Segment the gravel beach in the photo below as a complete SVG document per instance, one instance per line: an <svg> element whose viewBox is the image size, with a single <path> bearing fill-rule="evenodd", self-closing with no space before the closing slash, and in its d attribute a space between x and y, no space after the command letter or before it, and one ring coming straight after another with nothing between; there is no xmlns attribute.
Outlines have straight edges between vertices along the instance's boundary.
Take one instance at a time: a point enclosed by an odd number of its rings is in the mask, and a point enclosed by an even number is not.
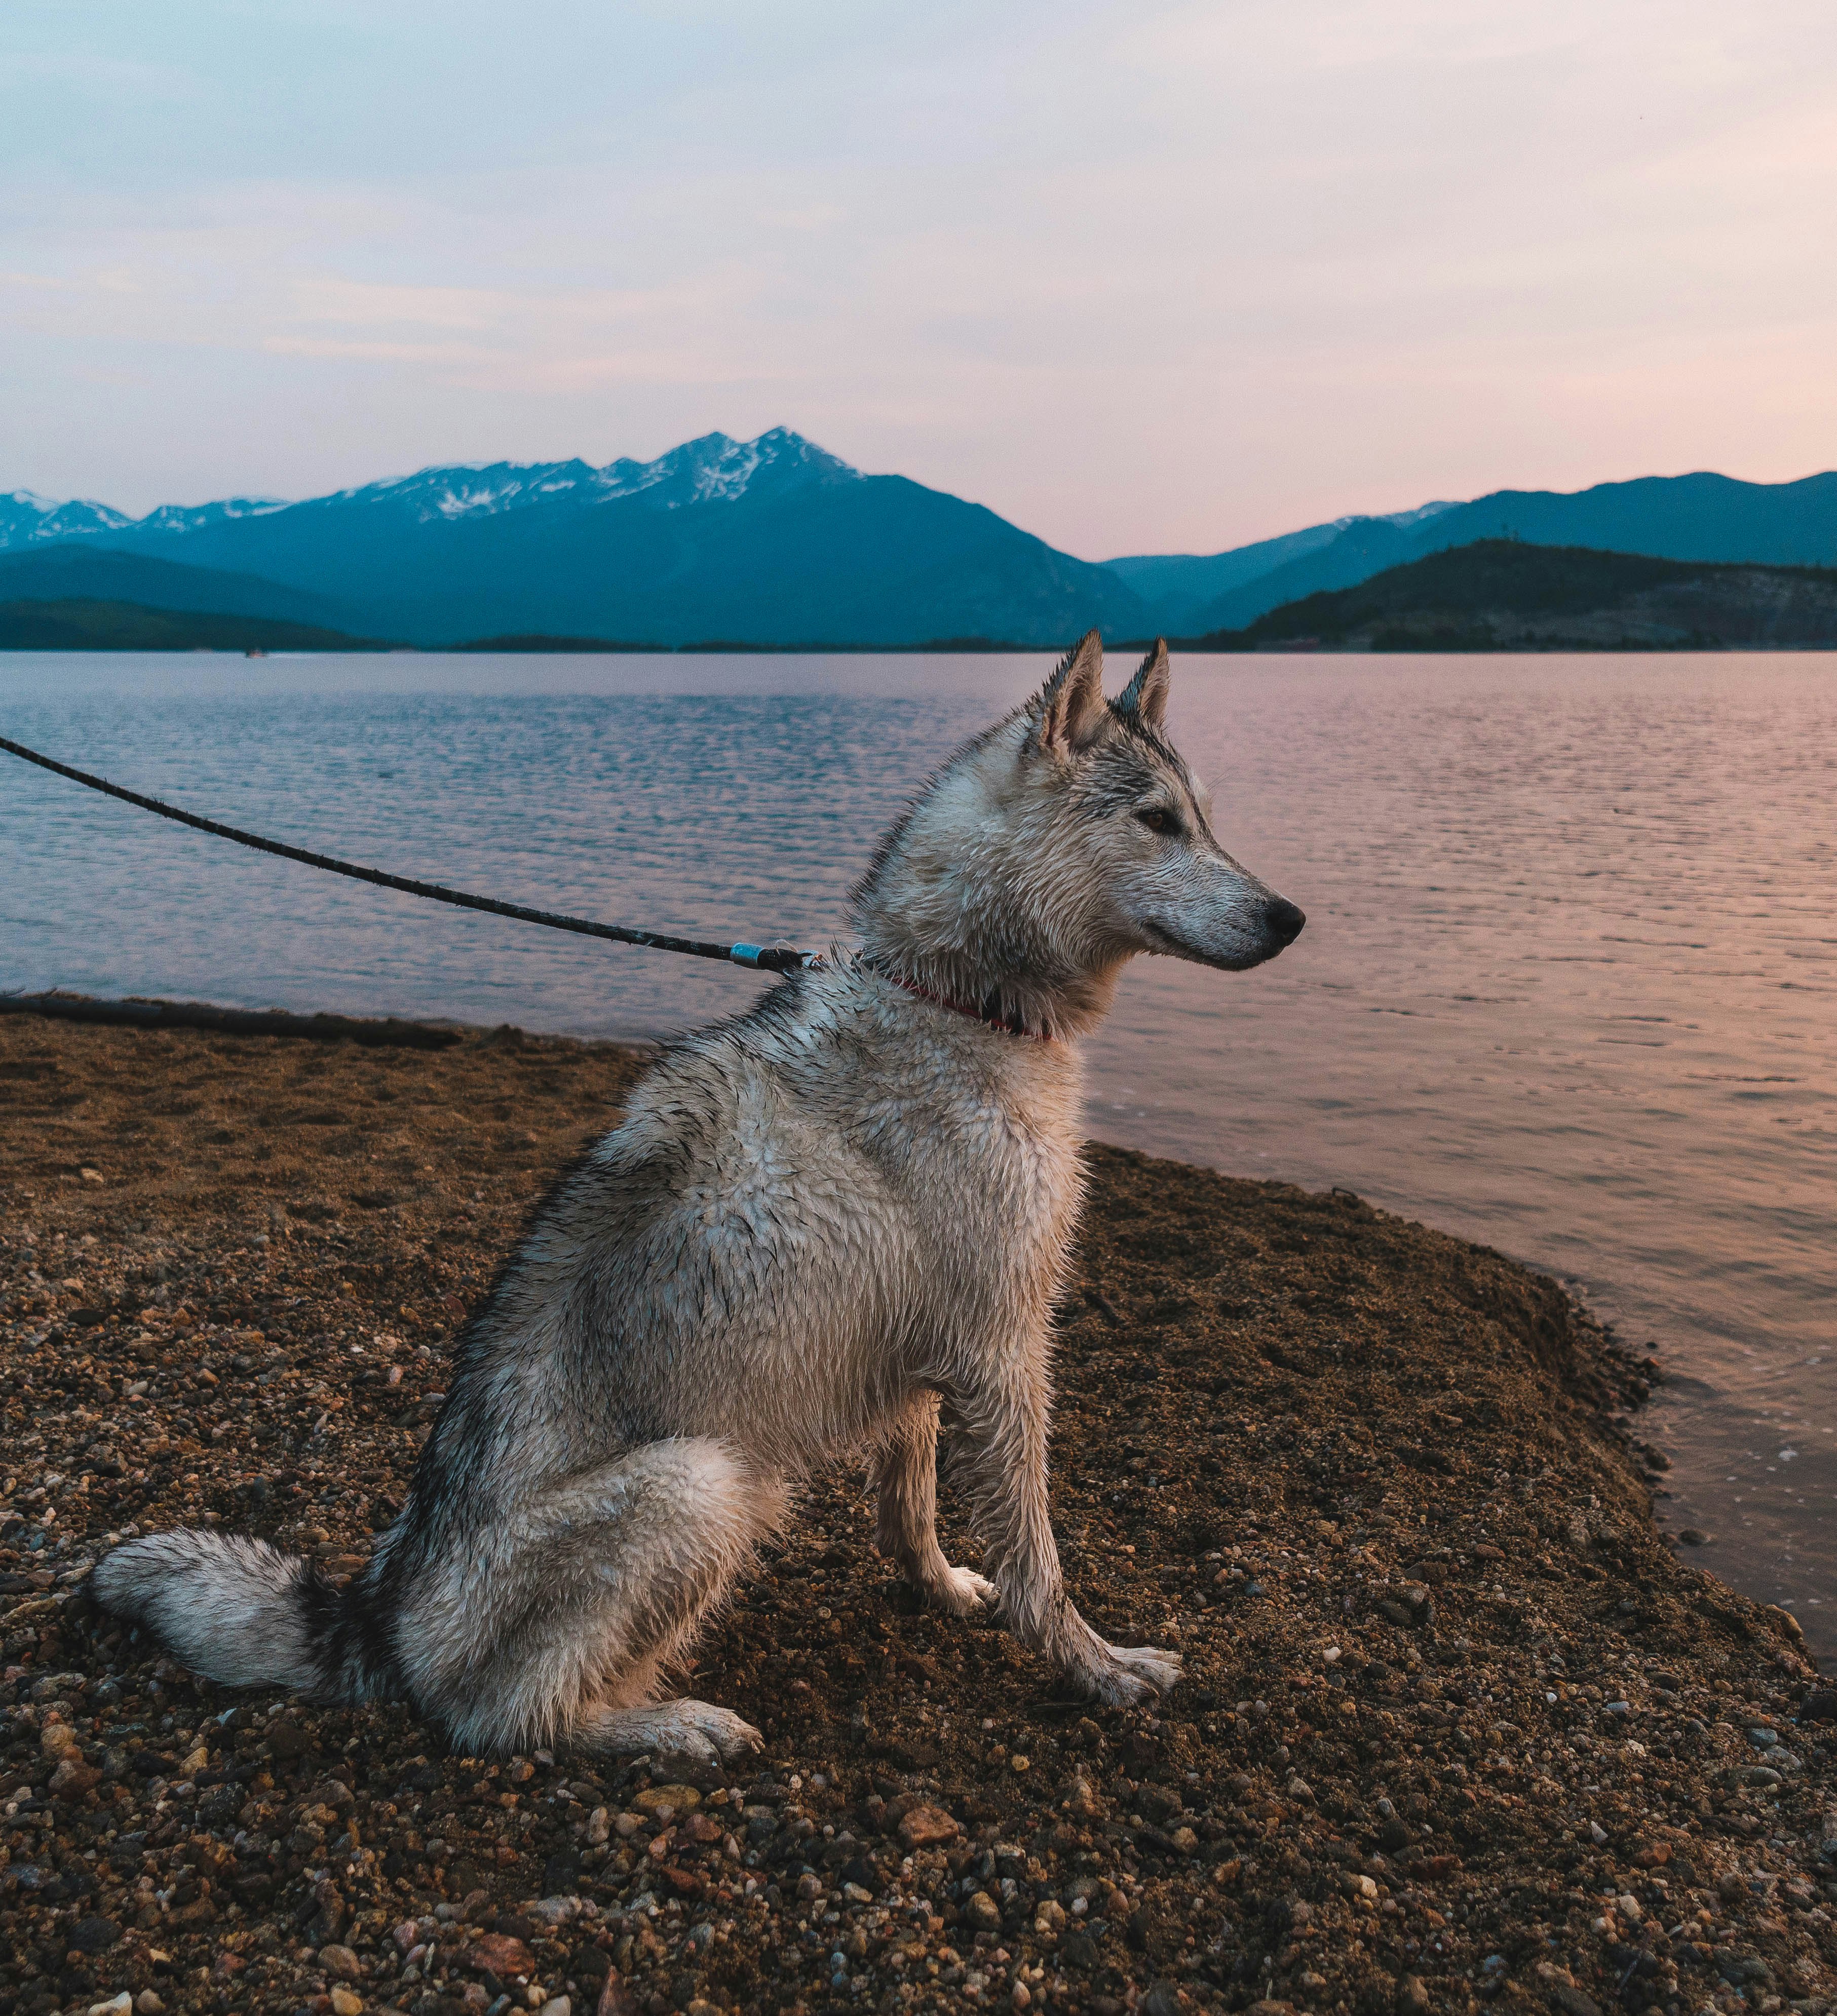
<svg viewBox="0 0 1837 2016"><path fill-rule="evenodd" d="M547 1181L617 1113L645 1057L621 1047L469 1030L440 1049L64 1021L0 1016L0 2010L581 2015L848 2010L1316 2011L1356 2016L1477 2010L1824 2011L1837 1970L1837 1715L1785 1612L1756 1607L1670 1552L1655 1527L1635 1409L1657 1368L1623 1352L1547 1280L1337 1192L1317 1196L1096 1147L1079 1261L1061 1311L1054 1511L1072 1595L1107 1636L1178 1646L1188 1677L1153 1712L1100 1711L1057 1696L1050 1674L994 1628L920 1611L872 1548L872 1504L859 1465L812 1479L788 1532L698 1649L693 1688L762 1726L765 1755L730 1778L550 1757L463 1758L397 1708L329 1712L200 1683L87 1603L87 1571L120 1535L196 1521L274 1536L351 1574L397 1510L442 1391L447 1347ZM946 1492L946 1550L975 1561Z"/></svg>

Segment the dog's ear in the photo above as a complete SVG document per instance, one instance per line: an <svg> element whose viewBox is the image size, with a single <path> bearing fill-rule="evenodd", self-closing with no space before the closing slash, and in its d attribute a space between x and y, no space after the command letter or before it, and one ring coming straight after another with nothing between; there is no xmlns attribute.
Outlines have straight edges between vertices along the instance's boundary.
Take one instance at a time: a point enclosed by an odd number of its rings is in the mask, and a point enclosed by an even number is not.
<svg viewBox="0 0 1837 2016"><path fill-rule="evenodd" d="M1130 682L1111 705L1118 717L1138 719L1154 732L1158 733L1163 725L1170 686L1169 661L1165 639L1158 639Z"/></svg>
<svg viewBox="0 0 1837 2016"><path fill-rule="evenodd" d="M1100 632L1094 628L1086 634L1050 676L1036 700L1033 739L1041 750L1064 756L1086 747L1101 733L1106 706L1102 691L1103 653Z"/></svg>

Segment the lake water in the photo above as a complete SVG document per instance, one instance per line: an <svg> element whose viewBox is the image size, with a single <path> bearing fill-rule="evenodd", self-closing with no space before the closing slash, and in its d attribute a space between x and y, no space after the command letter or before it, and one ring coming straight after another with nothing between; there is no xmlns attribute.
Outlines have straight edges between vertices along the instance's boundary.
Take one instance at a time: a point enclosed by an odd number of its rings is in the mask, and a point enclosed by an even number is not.
<svg viewBox="0 0 1837 2016"><path fill-rule="evenodd" d="M1337 1184L1555 1272L1670 1371L1642 1430L1673 1456L1665 1518L1713 1536L1692 1558L1799 1615L1815 1646L1837 1651L1837 657L1187 657L1176 661L1172 728L1216 796L1220 838L1309 915L1307 931L1278 962L1243 976L1140 960L1093 1056L1092 1132L1146 1150L1320 1188ZM301 844L536 905L697 936L829 943L873 837L944 752L1034 685L1046 661L1018 657L225 658L0 655L0 733L145 791ZM0 756L0 985L458 1018L593 1035L654 1035L744 1005L762 983L739 970L582 941L370 891L173 828Z"/></svg>

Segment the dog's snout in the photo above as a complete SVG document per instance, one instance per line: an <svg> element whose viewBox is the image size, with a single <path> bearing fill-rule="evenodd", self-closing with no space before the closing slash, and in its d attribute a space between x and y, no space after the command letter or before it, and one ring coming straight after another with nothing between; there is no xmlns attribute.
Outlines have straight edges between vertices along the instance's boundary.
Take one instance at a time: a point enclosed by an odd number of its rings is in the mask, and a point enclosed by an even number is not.
<svg viewBox="0 0 1837 2016"><path fill-rule="evenodd" d="M1294 903L1279 897L1271 897L1265 906L1265 918L1267 927L1285 945L1292 943L1306 922L1305 913Z"/></svg>

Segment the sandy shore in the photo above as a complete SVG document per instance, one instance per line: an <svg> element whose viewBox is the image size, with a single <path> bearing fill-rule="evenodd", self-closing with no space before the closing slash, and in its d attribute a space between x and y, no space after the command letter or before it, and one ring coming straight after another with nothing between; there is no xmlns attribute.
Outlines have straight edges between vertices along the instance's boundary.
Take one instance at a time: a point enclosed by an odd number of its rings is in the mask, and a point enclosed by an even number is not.
<svg viewBox="0 0 1837 2016"><path fill-rule="evenodd" d="M82 1578L113 1534L202 1520L278 1536L350 1572L396 1508L441 1392L446 1342L557 1166L612 1119L643 1058L618 1047L473 1034L442 1052L0 1017L0 1404L4 1409L0 1633L5 1730L0 2016L139 1997L140 2010L463 2012L863 2009L1312 2009L1349 2016L1476 2008L1824 2011L1836 1959L1835 1723L1787 1616L1755 1606L1669 1553L1655 1527L1627 1415L1649 1377L1540 1277L1363 1204L1098 1149L1077 1284L1063 1309L1054 1513L1075 1600L1110 1636L1179 1643L1190 1677L1156 1713L1096 1712L1055 1697L1050 1676L997 1631L917 1612L871 1549L871 1505L856 1473L815 1479L790 1533L701 1650L693 1687L762 1725L767 1756L733 1783L655 1784L648 1769L455 1757L399 1709L326 1713L200 1684L93 1614ZM974 1559L946 1499L947 1546Z"/></svg>

